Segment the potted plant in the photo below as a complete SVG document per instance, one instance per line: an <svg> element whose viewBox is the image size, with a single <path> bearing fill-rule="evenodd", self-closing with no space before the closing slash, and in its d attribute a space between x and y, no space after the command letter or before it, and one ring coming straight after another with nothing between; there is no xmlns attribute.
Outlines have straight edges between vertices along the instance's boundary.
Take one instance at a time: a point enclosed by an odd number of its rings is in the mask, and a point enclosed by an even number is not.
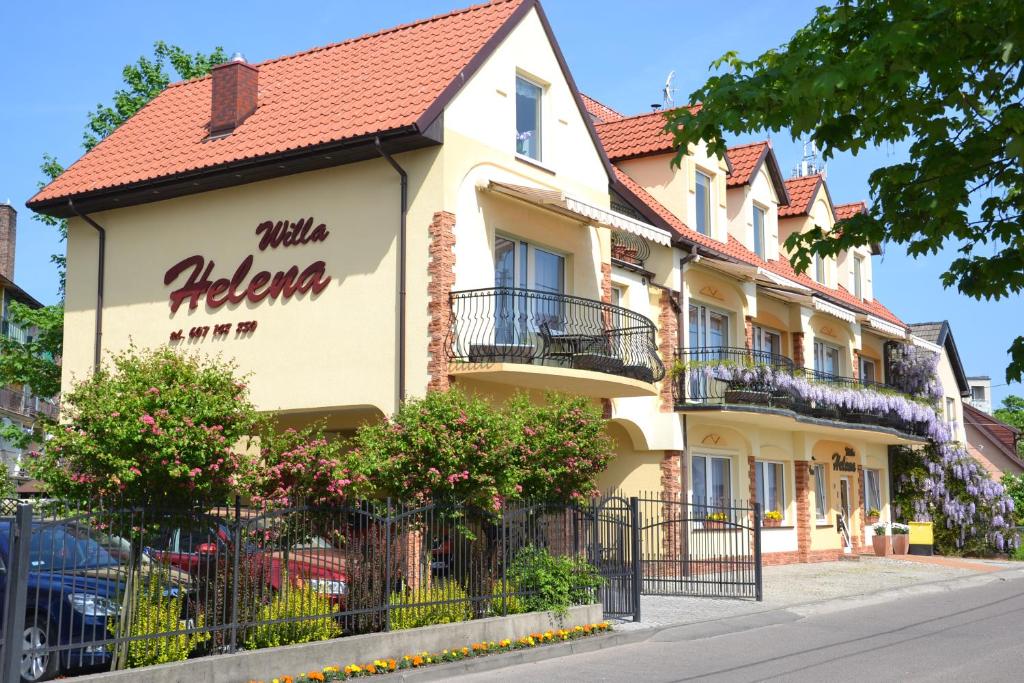
<svg viewBox="0 0 1024 683"><path fill-rule="evenodd" d="M866 521L867 525L871 526L876 524L879 520L880 516L880 511L876 508L872 508L867 511L866 516Z"/></svg>
<svg viewBox="0 0 1024 683"><path fill-rule="evenodd" d="M727 520L727 516L725 512L714 512L706 514L704 524L704 529L720 529L724 528Z"/></svg>
<svg viewBox="0 0 1024 683"><path fill-rule="evenodd" d="M887 526L883 523L873 525L873 531L872 544L875 555L881 557L886 556L889 552L889 540L887 536Z"/></svg>
<svg viewBox="0 0 1024 683"><path fill-rule="evenodd" d="M774 510L769 510L764 513L763 518L763 527L780 527L782 520L782 512Z"/></svg>
<svg viewBox="0 0 1024 683"><path fill-rule="evenodd" d="M894 555L904 555L908 553L909 545L909 526L904 524L896 523L892 523L892 550Z"/></svg>

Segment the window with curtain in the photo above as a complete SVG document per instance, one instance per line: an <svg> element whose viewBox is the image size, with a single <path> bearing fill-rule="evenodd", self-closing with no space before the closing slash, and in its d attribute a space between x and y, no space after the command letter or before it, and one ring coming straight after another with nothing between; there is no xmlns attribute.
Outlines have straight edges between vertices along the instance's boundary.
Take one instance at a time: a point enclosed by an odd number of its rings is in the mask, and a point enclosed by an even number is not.
<svg viewBox="0 0 1024 683"><path fill-rule="evenodd" d="M872 469L865 469L865 504L867 509L865 512L872 510L881 510L880 479L880 471Z"/></svg>
<svg viewBox="0 0 1024 683"><path fill-rule="evenodd" d="M813 467L815 482L815 504L816 518L818 523L828 523L828 511L826 469L824 465L818 464Z"/></svg>
<svg viewBox="0 0 1024 683"><path fill-rule="evenodd" d="M827 284L826 271L826 262L823 256L817 253L814 257L815 271L815 280L821 284Z"/></svg>
<svg viewBox="0 0 1024 683"><path fill-rule="evenodd" d="M765 242L765 209L755 205L753 208L753 243L755 253L762 259L766 259Z"/></svg>
<svg viewBox="0 0 1024 683"><path fill-rule="evenodd" d="M699 233L706 235L710 235L711 187L712 189L711 177L700 171L696 171L695 190L695 212L696 210L695 220L696 228Z"/></svg>
<svg viewBox="0 0 1024 683"><path fill-rule="evenodd" d="M522 77L516 77L516 123L517 127L516 142L516 150L518 154L540 161L541 157L541 113L542 87Z"/></svg>
<svg viewBox="0 0 1024 683"><path fill-rule="evenodd" d="M776 462L759 462L755 463L756 479L756 488L758 499L762 506L762 512L775 511L784 515L785 509L784 472L782 463Z"/></svg>
<svg viewBox="0 0 1024 683"><path fill-rule="evenodd" d="M823 342L814 341L815 365L814 370L829 375L840 375L840 352L839 348Z"/></svg>

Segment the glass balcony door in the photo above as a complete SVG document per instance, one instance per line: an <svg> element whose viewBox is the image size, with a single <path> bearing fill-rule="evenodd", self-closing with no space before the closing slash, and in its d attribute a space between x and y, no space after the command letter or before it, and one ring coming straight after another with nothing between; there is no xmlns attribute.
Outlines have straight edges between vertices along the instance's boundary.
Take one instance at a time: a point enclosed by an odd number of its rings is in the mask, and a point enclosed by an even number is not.
<svg viewBox="0 0 1024 683"><path fill-rule="evenodd" d="M565 257L540 248L526 242L496 235L494 251L495 277L495 288L509 288L528 289L550 296L529 298L509 292L500 292L495 301L495 342L503 344L524 343L529 335L544 325L551 329L560 330L564 325L564 303L560 297L565 294Z"/></svg>
<svg viewBox="0 0 1024 683"><path fill-rule="evenodd" d="M814 341L815 368L818 373L829 376L837 376L841 375L840 357L840 352L839 348L819 341Z"/></svg>

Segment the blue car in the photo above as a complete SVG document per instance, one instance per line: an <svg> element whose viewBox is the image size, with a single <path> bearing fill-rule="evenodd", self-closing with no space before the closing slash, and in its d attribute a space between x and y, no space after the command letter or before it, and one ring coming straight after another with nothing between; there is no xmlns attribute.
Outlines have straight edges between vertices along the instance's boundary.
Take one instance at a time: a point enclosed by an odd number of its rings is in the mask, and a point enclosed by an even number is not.
<svg viewBox="0 0 1024 683"><path fill-rule="evenodd" d="M30 543L27 606L23 641L26 652L22 659L21 682L32 683L48 680L68 669L109 663L111 655L103 641L110 638L108 621L118 616L124 591L124 565L83 529L74 525L48 523L34 525ZM0 611L4 606L7 578L6 568L10 562L10 521L0 522L0 557L4 571L0 572Z"/></svg>

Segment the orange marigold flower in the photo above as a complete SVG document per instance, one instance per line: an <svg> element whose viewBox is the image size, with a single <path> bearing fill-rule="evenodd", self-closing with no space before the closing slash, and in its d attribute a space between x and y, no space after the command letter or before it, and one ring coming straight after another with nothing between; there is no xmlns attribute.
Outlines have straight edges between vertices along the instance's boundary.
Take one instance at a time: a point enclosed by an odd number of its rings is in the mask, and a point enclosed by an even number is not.
<svg viewBox="0 0 1024 683"><path fill-rule="evenodd" d="M309 680L314 681L322 682L325 680L324 676L321 672L317 671L311 671L306 674L306 676Z"/></svg>
<svg viewBox="0 0 1024 683"><path fill-rule="evenodd" d="M389 659L388 662L388 668L390 671L394 671L397 667L397 662L393 659Z"/></svg>
<svg viewBox="0 0 1024 683"><path fill-rule="evenodd" d="M422 665L423 663L423 659L421 656L417 655L412 658L412 664L414 667L418 667Z"/></svg>

